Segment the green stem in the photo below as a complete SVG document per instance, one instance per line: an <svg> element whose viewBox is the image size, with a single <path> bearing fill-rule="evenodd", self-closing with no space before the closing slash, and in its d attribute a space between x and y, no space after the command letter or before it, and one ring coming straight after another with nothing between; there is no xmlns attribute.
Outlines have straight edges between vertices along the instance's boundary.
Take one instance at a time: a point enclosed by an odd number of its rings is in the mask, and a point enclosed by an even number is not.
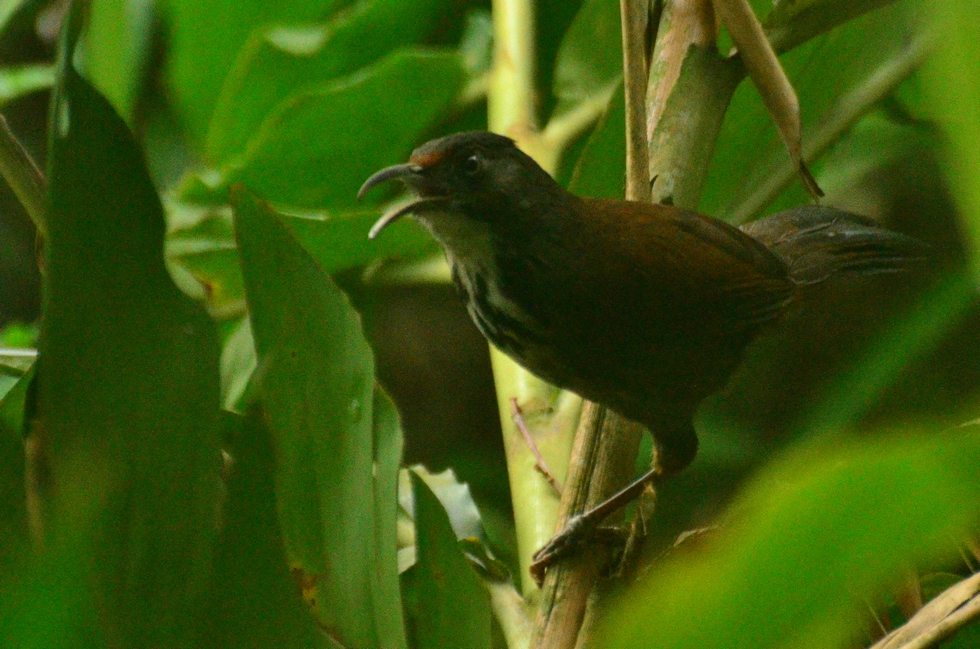
<svg viewBox="0 0 980 649"><path fill-rule="evenodd" d="M486 584L490 595L490 601L493 612L500 625L508 649L528 649L530 644L532 627L529 611L526 603L510 582L497 582L488 580Z"/></svg>
<svg viewBox="0 0 980 649"><path fill-rule="evenodd" d="M535 457L514 423L510 399L516 399L535 444L559 482L564 479L580 404L579 397L561 391L535 377L499 351L490 347L514 511L522 593L529 600L536 599L538 590L527 575L533 554L550 539L554 532L558 509L558 496L542 474L535 467ZM495 55L488 90L488 125L490 130L510 136L548 172L554 174L558 156L536 129L534 69L535 56L533 0L493 0ZM558 137L575 125L574 120L558 131Z"/></svg>
<svg viewBox="0 0 980 649"><path fill-rule="evenodd" d="M518 139L525 133L533 132L536 127L534 92L535 94L535 29L533 0L493 0L492 5L494 29L494 60L488 95L488 123L491 131L507 134Z"/></svg>
<svg viewBox="0 0 980 649"><path fill-rule="evenodd" d="M46 182L42 173L10 129L6 119L0 116L0 172L7 181L43 237L47 233Z"/></svg>
<svg viewBox="0 0 980 649"><path fill-rule="evenodd" d="M807 3L784 3L779 7L793 7L781 11L777 8L767 18L764 25L766 33L774 50L781 55L814 37L827 32L839 25L873 10L892 4L896 0L832 0L812 4L801 10L794 8Z"/></svg>

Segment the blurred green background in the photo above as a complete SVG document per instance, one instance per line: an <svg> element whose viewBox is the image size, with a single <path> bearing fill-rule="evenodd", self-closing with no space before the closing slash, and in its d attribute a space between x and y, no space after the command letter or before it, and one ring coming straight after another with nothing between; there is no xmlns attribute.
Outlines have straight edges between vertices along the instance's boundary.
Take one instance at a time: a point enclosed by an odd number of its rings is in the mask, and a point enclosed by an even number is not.
<svg viewBox="0 0 980 649"><path fill-rule="evenodd" d="M200 543L217 543L216 575L235 566L236 551L267 557L278 620L298 620L297 647L316 635L277 563L284 543L293 569L330 560L329 505L393 495L377 480L337 496L328 483L354 484L381 455L383 432L396 436L374 376L396 405L404 434L403 465L423 464L435 473L450 466L469 487L482 519L483 540L518 581L509 488L486 346L449 283L434 242L414 222L401 222L373 243L365 235L391 195L355 202L357 187L373 170L402 161L422 141L458 130L486 128L487 75L492 65L493 29L489 2L444 0L282 1L93 0L71 60L124 121L116 124L95 98L88 153L62 176L107 191L142 191L139 208L155 216L154 186L162 201L167 269L179 289L207 307L221 343L221 405L244 413L221 439L260 464L271 443L277 465L240 488L249 506ZM965 571L950 540L979 519L966 505L979 491L975 436L936 433L976 418L980 397L980 305L975 294L977 225L980 215L980 40L966 0L871 2L853 19L836 1L752 2L768 28L840 12L839 25L793 48L781 58L798 92L816 176L832 204L931 243L938 261L932 275L829 283L813 290L780 330L756 344L726 390L701 408L698 425L703 447L692 468L662 488L648 548L651 558L665 553L680 533L738 517L728 507L758 513L731 534L741 545L694 566L676 565L645 603L678 596L678 612L735 601L780 579L779 567L801 565L786 544L815 562L792 587L813 586L779 625L764 622L792 586L755 600L753 611L730 610L694 636L669 612L632 611L616 643L642 645L653 624L676 630L663 646L704 646L743 617L748 646L781 646L789 635L840 639L862 624L861 616L834 598L837 587L863 598L917 556L927 556L929 571ZM603 0L538 3L535 9L537 116L542 126L593 100L609 106L587 130L559 144L557 178L580 194L620 197L624 171L618 4ZM718 138L699 210L738 223L808 200L790 172L781 143L751 83L740 83ZM67 2L8 0L0 4L0 108L41 168L59 169L48 127L52 83L77 101L53 63ZM6 347L34 347L42 302L32 223L5 183L0 188L0 318ZM92 288L115 270L139 281L120 260L133 253L124 234L82 227L73 236L100 241L108 258L105 275L83 276L84 259L64 270L95 323L72 329L65 346L93 344L90 363L110 363L103 384L77 399L119 399L111 384L126 378L98 345L146 332ZM0 570L19 564L27 546L20 429L28 364L8 360L1 407L4 539ZM299 416L290 395L313 389L345 396L316 415L319 425L358 429L359 449L292 445L282 434ZM87 548L63 540L64 551L0 593L27 611L14 636L52 614L31 595ZM435 647L447 642L412 594L432 589L422 568L402 576L411 643ZM829 527L825 538L759 536L774 515L816 502L842 503L798 524ZM358 584L320 582L301 589L323 625L334 628L336 611L358 587L377 595L366 574ZM290 371L261 362L266 350L314 348L320 365ZM401 623L400 615L372 626L344 628L349 646L369 646ZM260 550L236 548L231 523L275 529ZM378 503L373 523L348 516L365 544L392 517ZM322 307L326 323L280 300L324 284L301 299ZM706 595L688 584L731 568L731 578ZM789 481L801 475L803 501L759 487ZM207 622L244 620L248 607L233 601ZM91 380L103 376L70 357L61 370ZM269 386L299 374L310 379L284 396ZM436 535L418 549L425 556L448 557ZM343 414L348 391L373 418ZM852 478L831 471L836 457L854 457ZM848 544L837 532L862 519L869 525ZM67 195L65 213L73 215L81 198L51 179ZM482 619L472 630L475 646L491 635ZM345 459L335 467L307 466L336 454ZM288 497L306 490L323 495L316 503ZM352 384L315 378L350 371ZM102 503L97 480L82 501ZM259 243L282 239L272 260ZM780 468L758 470L792 447ZM820 561L842 561L840 571L820 571ZM277 470L276 495L261 481ZM499 645L507 634L496 620L492 637ZM771 560L777 575L751 569ZM278 646L273 635L250 646ZM89 583L81 572L64 583ZM868 496L848 510L848 497ZM461 593L474 590L463 574Z"/></svg>

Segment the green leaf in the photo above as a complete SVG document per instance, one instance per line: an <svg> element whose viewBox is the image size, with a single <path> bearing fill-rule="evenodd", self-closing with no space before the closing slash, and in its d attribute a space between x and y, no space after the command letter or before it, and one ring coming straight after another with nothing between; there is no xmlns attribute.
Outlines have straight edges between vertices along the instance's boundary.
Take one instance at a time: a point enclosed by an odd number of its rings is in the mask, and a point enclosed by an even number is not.
<svg viewBox="0 0 980 649"><path fill-rule="evenodd" d="M902 578L911 563L941 554L976 521L980 482L976 468L980 455L978 427L853 442L833 438L797 450L760 474L733 507L729 523L707 548L661 567L629 597L605 625L609 648L646 647L655 639L658 647L733 647L839 646L861 624L862 601L884 586Z"/></svg>
<svg viewBox="0 0 980 649"><path fill-rule="evenodd" d="M240 53L223 86L214 111L209 132L206 153L211 163L225 162L233 153L240 153L268 114L278 105L292 95L328 81L351 73L373 62L394 49L419 42L432 32L447 8L446 0L374 0L354 6L351 11L340 13L330 23L287 27L279 25L262 27L251 36Z"/></svg>
<svg viewBox="0 0 980 649"><path fill-rule="evenodd" d="M166 16L169 20L168 68L167 76L180 115L193 140L200 144L204 143L211 116L225 80L242 47L256 28L271 23L286 24L313 23L325 20L346 6L353 4L352 0L325 0L321 2L310 2L306 0L280 0L274 3L263 0L212 0L206 3L195 0L168 0Z"/></svg>
<svg viewBox="0 0 980 649"><path fill-rule="evenodd" d="M17 378L5 373L0 378L3 394L0 398L0 485L0 592L4 591L9 579L23 570L23 562L29 548L28 524L26 506L24 444L22 433L21 419L27 386L34 375L30 373Z"/></svg>
<svg viewBox="0 0 980 649"><path fill-rule="evenodd" d="M89 80L105 96L124 119L131 121L134 106L148 57L151 51L150 42L154 21L153 3L149 0L92 0L89 12L88 28L85 37L85 72Z"/></svg>
<svg viewBox="0 0 980 649"><path fill-rule="evenodd" d="M422 478L411 472L414 499L417 546L417 562L414 569L415 583L420 604L416 620L416 638L419 649L439 649L451 647L457 649L486 648L490 647L490 625L491 619L489 595L475 572L470 566L459 548L450 522L440 502Z"/></svg>
<svg viewBox="0 0 980 649"><path fill-rule="evenodd" d="M576 164L568 189L577 195L601 198L623 199L625 189L625 108L623 87L620 85L610 102L603 116L590 136Z"/></svg>
<svg viewBox="0 0 980 649"><path fill-rule="evenodd" d="M363 336L358 316L345 296L290 235L273 210L238 187L232 195L243 275L258 360L259 383L255 390L274 441L277 459L276 491L282 528L289 558L325 631L345 647L369 647L377 644L374 603L376 572L373 464L373 356Z"/></svg>
<svg viewBox="0 0 980 649"><path fill-rule="evenodd" d="M0 435L6 435L19 440L23 434L23 420L28 388L35 374L37 363L32 359L30 366L22 372L20 370L5 368L0 377L0 420Z"/></svg>
<svg viewBox="0 0 980 649"><path fill-rule="evenodd" d="M891 3L896 0L781 0L775 3L764 22L766 33L778 53L787 51L813 37L830 31L839 25Z"/></svg>
<svg viewBox="0 0 980 649"><path fill-rule="evenodd" d="M49 236L45 244L44 306L39 349L42 362L37 375L40 433L50 464L54 498L46 523L54 536L84 511L93 518L79 547L92 546L95 574L93 600L98 602L98 625L88 631L124 645L183 646L192 642L194 625L188 623L196 614L209 577L214 536L219 464L218 431L218 346L214 326L202 308L177 290L166 270L163 255L164 220L162 208L131 133L106 101L68 65L64 67L53 105L49 159ZM69 493L66 479L103 485ZM63 60L72 61L71 41ZM74 11L68 27L78 22Z"/></svg>
<svg viewBox="0 0 980 649"><path fill-rule="evenodd" d="M230 448L233 464L227 479L223 526L217 546L211 600L201 616L203 626L201 647L273 647L285 649L304 649L328 646L290 573L276 507L275 488L275 456L272 438L262 419L261 408L253 407L244 418L226 414L232 442Z"/></svg>
<svg viewBox="0 0 980 649"><path fill-rule="evenodd" d="M399 478L399 495L403 509L414 519L415 507L410 480L412 473L422 479L440 502L448 517L457 539L472 538L484 540L485 536L480 513L472 497L468 483L459 481L454 470L447 469L439 473L432 473L422 465L416 465L401 471Z"/></svg>
<svg viewBox="0 0 980 649"><path fill-rule="evenodd" d="M924 70L923 80L927 96L931 98L935 113L946 137L948 158L947 165L953 191L960 209L964 229L971 249L970 264L974 277L980 275L980 178L976 172L980 167L980 27L970 17L977 7L967 0L933 0L928 5L934 15L936 33L940 35L936 53Z"/></svg>
<svg viewBox="0 0 980 649"><path fill-rule="evenodd" d="M375 260L389 258L407 261L420 259L438 251L438 246L426 230L416 222L408 220L395 224L384 236L372 241L366 235L380 214L378 210L331 213L324 211L276 213L325 272L331 273L367 265ZM223 210L204 211L198 222L191 221L171 232L168 244L168 256L193 274L204 286L209 303L216 314L225 316L240 313L244 295L237 252L230 220Z"/></svg>
<svg viewBox="0 0 980 649"><path fill-rule="evenodd" d="M4 35L7 30L14 22L18 18L22 17L23 14L33 14L41 9L42 0L8 0L0 5L0 35Z"/></svg>
<svg viewBox="0 0 980 649"><path fill-rule="evenodd" d="M554 95L559 100L555 112L560 114L580 102L603 92L621 79L623 63L621 26L619 3L609 0L585 0L568 29L563 39L556 58L554 80Z"/></svg>
<svg viewBox="0 0 980 649"><path fill-rule="evenodd" d="M375 481L374 496L376 570L372 589L377 620L379 646L394 649L404 648L407 644L400 591L397 548L398 480L403 444L403 439L398 416L393 402L381 388L376 386L374 396L373 416Z"/></svg>
<svg viewBox="0 0 980 649"><path fill-rule="evenodd" d="M461 88L466 75L458 54L407 50L388 56L374 67L352 76L297 95L279 108L267 119L249 146L243 160L229 170L218 187L219 194L239 181L267 200L300 208L344 209L354 206L358 188L368 176L382 167L405 160L414 146L448 110Z"/></svg>
<svg viewBox="0 0 980 649"><path fill-rule="evenodd" d="M897 4L865 16L808 43L780 58L799 96L803 123L803 142L805 151L817 131L829 129L833 143L853 122L835 122L840 98L853 89L875 83L878 74L906 51L913 28L908 24L906 3ZM786 152L754 88L747 79L740 85L731 102L718 140L698 211L727 219L737 214L739 222L757 214L760 207L754 201L751 210L743 205L750 199L755 200L762 187L772 181L776 170L788 165ZM766 211L808 202L806 193L791 171L785 177L791 184ZM877 89L863 110L872 111L879 97L890 91L891 86L886 85Z"/></svg>
<svg viewBox="0 0 980 649"><path fill-rule="evenodd" d="M245 394L257 364L253 338L249 319L244 316L226 341L222 350L221 361L222 402L225 409L236 412Z"/></svg>

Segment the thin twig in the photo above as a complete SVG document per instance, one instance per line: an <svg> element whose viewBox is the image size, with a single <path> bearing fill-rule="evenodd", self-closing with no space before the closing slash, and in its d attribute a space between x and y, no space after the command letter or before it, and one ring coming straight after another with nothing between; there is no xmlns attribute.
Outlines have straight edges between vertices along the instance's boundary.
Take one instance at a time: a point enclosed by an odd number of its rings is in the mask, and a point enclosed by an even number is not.
<svg viewBox="0 0 980 649"><path fill-rule="evenodd" d="M600 118L608 106L611 98L619 83L613 83L607 88L577 103L575 107L551 118L541 133L541 137L543 148L559 153L567 149L569 143L580 135Z"/></svg>
<svg viewBox="0 0 980 649"><path fill-rule="evenodd" d="M896 629L869 649L928 649L953 636L965 625L980 616L980 572L954 585L929 602L904 625Z"/></svg>
<svg viewBox="0 0 980 649"><path fill-rule="evenodd" d="M510 397L512 419L518 430L524 438L536 461L535 468L543 475L560 497L562 490L560 485L548 466L546 461L540 452L533 438L528 429L516 397Z"/></svg>

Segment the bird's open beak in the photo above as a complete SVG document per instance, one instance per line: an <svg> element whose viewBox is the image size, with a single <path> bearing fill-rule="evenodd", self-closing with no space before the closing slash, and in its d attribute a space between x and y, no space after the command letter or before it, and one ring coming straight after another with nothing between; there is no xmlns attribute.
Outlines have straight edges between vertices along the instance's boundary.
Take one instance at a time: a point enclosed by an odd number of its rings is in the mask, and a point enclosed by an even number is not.
<svg viewBox="0 0 980 649"><path fill-rule="evenodd" d="M410 213L416 213L437 208L445 203L445 199L438 197L423 197L393 206L378 219L369 231L368 238L373 239L386 227L391 223ZM377 172L367 179L358 192L357 198L361 199L368 191L377 185L393 179L401 179L411 186L411 178L418 178L423 170L421 165L410 163L406 163L385 168Z"/></svg>
<svg viewBox="0 0 980 649"><path fill-rule="evenodd" d="M414 176L422 172L422 168L420 165L409 163L396 165L385 168L375 173L364 182L357 195L358 200L362 199L370 189L382 183L395 179L406 179L406 177Z"/></svg>

